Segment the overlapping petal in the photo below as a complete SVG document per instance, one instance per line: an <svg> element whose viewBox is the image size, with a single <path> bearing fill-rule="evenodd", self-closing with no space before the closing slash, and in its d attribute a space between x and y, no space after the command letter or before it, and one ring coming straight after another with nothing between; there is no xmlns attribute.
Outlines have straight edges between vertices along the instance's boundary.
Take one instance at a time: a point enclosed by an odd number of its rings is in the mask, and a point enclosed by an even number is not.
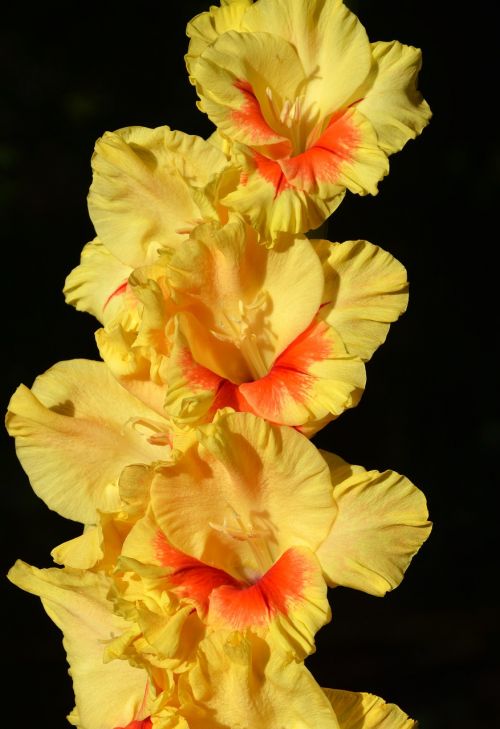
<svg viewBox="0 0 500 729"><path fill-rule="evenodd" d="M307 729L339 729L339 725L329 702L305 667L278 653L269 652L268 647L256 638L252 640L239 633L228 634L218 633L208 637L200 647L200 658L195 667L180 679L179 694L182 701L180 712L188 721L190 729L214 729L243 726L247 729L274 729L279 726L300 727Z"/></svg>
<svg viewBox="0 0 500 729"><path fill-rule="evenodd" d="M350 355L357 355L366 361L385 340L390 326L406 309L408 298L408 282L405 268L389 253L367 241L347 241L341 244L320 240L313 241L316 250L323 262L325 285L323 295L321 317L339 333Z"/></svg>
<svg viewBox="0 0 500 729"><path fill-rule="evenodd" d="M89 212L97 234L103 244L123 263L135 268L154 262L161 247L181 244L193 226L207 215L217 219L213 198L202 194L203 189L207 188L227 166L227 159L216 147L198 137L171 130L167 127L152 129L141 127L129 127L115 132L108 132L97 142L92 160L93 180L89 195Z"/></svg>
<svg viewBox="0 0 500 729"><path fill-rule="evenodd" d="M128 279L133 269L129 266L124 264L117 258L101 243L98 238L84 246L81 256L81 262L66 278L64 290L66 302L75 306L78 310L90 313L104 325L126 313L133 312L136 304L130 293L128 285Z"/></svg>
<svg viewBox="0 0 500 729"><path fill-rule="evenodd" d="M198 137L163 127L152 129L141 127L129 127L115 132L108 132L97 142L92 160L93 180L89 195L89 210L98 238L83 249L80 265L68 275L64 289L67 302L92 314L105 325L118 316L133 313L137 305L127 283L133 270L155 263L164 248L183 244L192 229L202 221L224 219L227 214L218 201L235 185L231 181L234 175L224 153L214 145Z"/></svg>
<svg viewBox="0 0 500 729"><path fill-rule="evenodd" d="M432 114L429 106L416 87L419 72L422 64L421 51L413 46L407 46L395 41L390 42L376 42L372 44L372 53L377 69L371 89L358 104L359 110L370 120L377 132L380 147L389 154L399 151L409 140L418 136L428 123Z"/></svg>

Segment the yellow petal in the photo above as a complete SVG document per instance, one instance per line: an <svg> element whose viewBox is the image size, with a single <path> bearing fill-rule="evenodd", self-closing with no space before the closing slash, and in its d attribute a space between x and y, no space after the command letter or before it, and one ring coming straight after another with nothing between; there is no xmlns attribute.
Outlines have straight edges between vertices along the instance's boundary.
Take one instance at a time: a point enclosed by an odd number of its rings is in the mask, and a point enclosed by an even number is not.
<svg viewBox="0 0 500 729"><path fill-rule="evenodd" d="M58 546L51 551L51 556L57 564L64 565L76 569L90 569L102 558L103 554L101 543L102 534L99 526L90 526L84 529L83 534Z"/></svg>
<svg viewBox="0 0 500 729"><path fill-rule="evenodd" d="M222 2L221 7L211 6L209 10L195 16L187 25L186 33L190 40L188 53L185 57L187 67L190 74L192 74L196 60L210 44L214 42L219 35L230 30L241 30L241 22L246 10L252 5L253 0L229 0L229 2Z"/></svg>
<svg viewBox="0 0 500 729"><path fill-rule="evenodd" d="M157 424L160 416L130 394L113 379L104 364L85 360L73 360L59 363L37 378L31 391L22 384L11 398L6 422L9 433L16 438L16 447L19 460L29 477L33 488L49 507L67 518L86 523L95 523L97 510L113 512L120 508L117 480L124 466L136 463L150 463L168 457L169 446L154 445L150 440L153 433L147 424L152 421ZM168 430L168 424L163 421L164 430Z"/></svg>
<svg viewBox="0 0 500 729"><path fill-rule="evenodd" d="M377 65L377 71L373 85L358 105L359 110L368 118L376 130L380 146L389 154L401 150L408 140L416 137L428 123L432 115L429 107L416 87L417 79L421 66L421 53L419 49L401 44L397 41L390 42L377 42L372 44L373 57Z"/></svg>
<svg viewBox="0 0 500 729"><path fill-rule="evenodd" d="M365 30L354 14L339 0L310 0L306 3L293 0L259 0L245 14L242 24L245 30L266 32L282 38L293 44L303 66L308 82L306 89L306 98L320 109L322 116L347 106L358 98L359 92L371 70L372 62L370 45Z"/></svg>
<svg viewBox="0 0 500 729"><path fill-rule="evenodd" d="M162 127L151 129L140 127L130 127L114 132L108 132L97 142L92 162L94 176L88 199L90 216L101 241L123 263L134 268L153 262L157 258L159 249L167 245L177 245L186 239L186 233L206 214L218 217L207 199L205 210L200 207L200 199L194 193L194 188L204 188L227 166L227 159L217 148L200 138Z"/></svg>
<svg viewBox="0 0 500 729"><path fill-rule="evenodd" d="M248 729L276 729L280 727L308 729L340 729L328 700L303 664L286 658L278 651L269 653L267 647L257 640L251 642L238 633L228 634L215 633L201 643L199 663L187 674L180 678L179 694L184 700L179 711L188 721L190 729L218 729L222 727L244 727Z"/></svg>
<svg viewBox="0 0 500 729"><path fill-rule="evenodd" d="M133 526L124 543L122 550L122 556L129 558L147 565L152 565L160 567L162 563L156 542L157 535L160 529L150 506L145 515Z"/></svg>
<svg viewBox="0 0 500 729"><path fill-rule="evenodd" d="M360 359L347 353L340 337L333 328L316 319L277 359L268 375L260 380L240 385L239 390L249 407L245 408L272 422L293 426L310 435L325 424L325 418L333 419L358 402L365 384L365 369Z"/></svg>
<svg viewBox="0 0 500 729"><path fill-rule="evenodd" d="M384 342L391 322L395 321L406 309L408 298L408 286L405 268L391 255L382 249L366 241L348 241L339 244L321 240L314 243L319 256L323 261L325 284L322 312L321 316L338 331L349 353L368 361L380 344Z"/></svg>
<svg viewBox="0 0 500 729"><path fill-rule="evenodd" d="M265 147L284 144L286 149L290 149L286 125L276 112L268 90L279 90L280 100L297 98L307 81L304 71L293 45L278 37L267 33L241 33L230 31L218 37L197 60L193 76L200 99L200 105L220 131L233 139L252 146Z"/></svg>
<svg viewBox="0 0 500 729"><path fill-rule="evenodd" d="M386 703L383 699L368 693L361 693L330 689L323 689L331 704L336 714L340 729L383 729L417 729L417 723L411 719L394 704Z"/></svg>
<svg viewBox="0 0 500 729"><path fill-rule="evenodd" d="M228 413L218 418L217 422L199 429L200 444L190 448L170 468L162 468L153 481L151 495L154 514L167 539L179 550L209 565L222 569L237 578L245 579L251 574L263 574L287 548L303 545L314 550L326 536L335 514L331 493L331 482L328 467L316 449L306 438L290 428L274 426L248 413Z"/></svg>
<svg viewBox="0 0 500 729"><path fill-rule="evenodd" d="M74 306L77 310L89 312L103 324L113 320L134 304L130 300L130 292L127 292L127 283L132 270L131 266L126 266L103 246L98 238L83 247L80 264L66 277L64 289L65 298L67 303Z"/></svg>
<svg viewBox="0 0 500 729"><path fill-rule="evenodd" d="M127 622L112 612L112 605L106 598L110 582L102 575L88 572L68 571L57 569L39 570L18 560L7 576L17 586L40 597L46 612L63 633L63 642L70 667L77 708L78 720L85 729L109 729L113 727L125 726L140 715L140 710L148 687L148 677L146 671L132 667L125 661L116 660L105 664L103 658L105 646L115 635L127 629Z"/></svg>
<svg viewBox="0 0 500 729"><path fill-rule="evenodd" d="M365 471L357 467L352 467L327 453L322 454L330 463L334 499L339 510L329 534L316 552L329 584L340 585L362 590L372 595L381 596L399 585L412 558L429 535L431 526L429 521L425 497L408 479L392 471Z"/></svg>
<svg viewBox="0 0 500 729"><path fill-rule="evenodd" d="M171 343L171 350L168 362L167 374L168 387L165 399L165 411L170 418L174 419L176 423L182 424L195 425L211 419L211 411L222 379L214 370L220 369L228 371L227 362L223 357L232 352L226 343L220 342L222 346L211 349L210 346L213 342L201 326L196 327L196 321L191 318L186 321L183 317L177 317L175 321L174 332ZM192 347L196 350L208 341L208 345L205 349L203 359L207 362L207 355L212 357L209 361L212 369L199 365L194 359L186 337L179 325L179 321L184 324L183 328L190 335L202 333L196 340L198 347ZM230 358L231 366L230 371L233 371L234 363ZM213 355L220 355L218 359Z"/></svg>

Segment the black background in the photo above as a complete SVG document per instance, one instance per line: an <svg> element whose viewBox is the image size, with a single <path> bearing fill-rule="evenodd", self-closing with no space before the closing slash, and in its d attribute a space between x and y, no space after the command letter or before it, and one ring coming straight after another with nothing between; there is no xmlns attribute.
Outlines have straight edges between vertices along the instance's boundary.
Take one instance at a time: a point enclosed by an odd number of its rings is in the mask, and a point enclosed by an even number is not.
<svg viewBox="0 0 500 729"><path fill-rule="evenodd" d="M397 40L423 48L424 62L420 85L435 114L422 136L391 159L391 173L375 198L348 197L328 223L330 240L365 238L389 250L407 267L411 284L409 309L369 365L367 390L360 405L320 432L314 442L368 468L392 468L408 475L426 494L435 528L398 589L382 600L340 588L331 594L333 621L318 634L318 651L307 663L321 685L372 692L398 704L421 722L421 729L492 729L498 724L498 612L496 608L498 509L494 480L494 454L500 441L500 419L497 403L496 319L492 315L497 287L494 216L500 154L495 103L493 21L478 6L463 16L453 4L429 2L369 0L353 3L372 40ZM148 2L124 8L119 3L41 4L33 11L21 4L2 20L1 43L3 85L0 119L5 130L0 146L3 277L2 407L20 382L27 384L56 361L78 357L98 358L93 336L95 321L65 305L61 291L66 274L78 263L81 247L93 237L85 200L90 180L90 158L95 140L105 131L135 124L152 127L164 124L206 137L212 125L195 108L195 95L184 68L185 23L208 4L192 0L176 5ZM65 715L72 707L72 693L59 633L35 599L2 580L4 613L2 663L8 674L9 720L40 727L66 728ZM49 511L32 493L7 436L3 436L4 574L17 557L39 566L50 566L49 549L78 533L78 526Z"/></svg>

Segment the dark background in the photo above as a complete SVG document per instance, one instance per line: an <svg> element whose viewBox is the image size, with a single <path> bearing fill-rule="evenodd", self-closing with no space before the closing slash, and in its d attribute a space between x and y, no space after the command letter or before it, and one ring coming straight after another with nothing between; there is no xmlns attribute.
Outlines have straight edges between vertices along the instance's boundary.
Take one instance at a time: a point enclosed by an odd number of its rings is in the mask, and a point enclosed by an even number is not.
<svg viewBox="0 0 500 729"><path fill-rule="evenodd" d="M420 85L435 114L422 136L391 159L391 173L374 199L348 196L329 223L331 240L366 238L388 250L407 266L411 283L410 307L368 367L368 387L360 405L318 434L314 442L368 468L391 468L406 474L426 493L435 528L398 589L382 600L341 588L332 593L333 622L318 634L318 651L307 663L321 685L372 692L396 703L421 722L421 729L492 729L498 724L498 612L496 608L498 511L493 457L500 441L500 412L495 402L498 366L495 354L498 326L491 316L497 285L493 215L500 154L494 104L492 21L478 5L465 16L453 9L458 6L421 1L370 0L352 3L373 40L397 40L423 48L424 60ZM96 321L66 305L61 292L65 276L78 263L81 246L93 237L85 200L90 180L90 158L95 140L105 131L135 124L153 127L166 124L189 133L208 135L212 126L195 107L195 95L183 66L185 22L209 5L195 0L176 5L148 2L126 8L116 3L42 4L28 11L24 3L2 20L1 45L3 88L0 118L5 131L0 145L3 276L2 407L20 382L27 384L57 360L98 356L93 337ZM9 719L53 729L67 727L64 716L72 707L72 692L59 634L36 600L3 580L3 665L9 676ZM3 436L4 574L17 557L39 566L50 566L50 548L77 534L78 526L49 511L33 494L15 456L13 443Z"/></svg>

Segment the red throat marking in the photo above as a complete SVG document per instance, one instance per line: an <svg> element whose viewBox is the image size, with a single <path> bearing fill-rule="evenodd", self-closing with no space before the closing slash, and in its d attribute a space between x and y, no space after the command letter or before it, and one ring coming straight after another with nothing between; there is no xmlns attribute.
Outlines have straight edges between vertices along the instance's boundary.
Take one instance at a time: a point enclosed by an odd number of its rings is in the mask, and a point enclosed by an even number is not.
<svg viewBox="0 0 500 729"><path fill-rule="evenodd" d="M207 565L196 559L185 554L168 544L163 534L158 531L155 541L157 555L163 565L170 567L172 571L168 579L178 596L193 600L204 613L216 614L225 623L236 629L267 624L277 612L286 615L295 603L303 599L303 593L310 580L311 566L308 560L296 549L289 549L273 564L269 570L252 584L235 579L223 570Z"/></svg>
<svg viewBox="0 0 500 729"><path fill-rule="evenodd" d="M125 727L117 727L114 729L152 729L152 721L149 717L142 720L134 720Z"/></svg>
<svg viewBox="0 0 500 729"><path fill-rule="evenodd" d="M110 295L105 302L103 308L103 312L113 298L124 293L125 292L128 285L128 280L126 280L126 281L119 285Z"/></svg>

